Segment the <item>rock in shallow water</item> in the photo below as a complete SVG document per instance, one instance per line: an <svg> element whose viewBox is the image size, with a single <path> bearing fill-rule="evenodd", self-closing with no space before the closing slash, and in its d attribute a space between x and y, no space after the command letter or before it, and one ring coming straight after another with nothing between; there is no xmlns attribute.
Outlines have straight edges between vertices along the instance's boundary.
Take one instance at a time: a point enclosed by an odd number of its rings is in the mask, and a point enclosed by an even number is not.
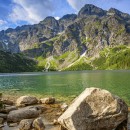
<svg viewBox="0 0 130 130"><path fill-rule="evenodd" d="M18 124L16 123L11 123L7 125L10 127L17 127Z"/></svg>
<svg viewBox="0 0 130 130"><path fill-rule="evenodd" d="M55 98L53 97L50 97L46 98L40 99L41 103L46 104L54 104L55 102Z"/></svg>
<svg viewBox="0 0 130 130"><path fill-rule="evenodd" d="M31 130L32 128L33 119L25 119L21 121L20 120L19 129L20 130Z"/></svg>
<svg viewBox="0 0 130 130"><path fill-rule="evenodd" d="M17 99L16 104L16 106L20 106L33 105L38 103L38 99L36 97L28 96L21 96L21 97Z"/></svg>
<svg viewBox="0 0 130 130"><path fill-rule="evenodd" d="M8 114L7 119L8 122L18 122L24 119L37 118L39 115L40 114L43 112L43 108L40 106L28 106L30 107L20 108L22 109L12 111Z"/></svg>
<svg viewBox="0 0 130 130"><path fill-rule="evenodd" d="M43 122L41 117L38 118L33 121L33 125L34 129L39 130L45 130L45 126Z"/></svg>
<svg viewBox="0 0 130 130"><path fill-rule="evenodd" d="M6 107L0 110L0 112L5 113L9 113L10 111L17 110L17 107L15 106L6 106Z"/></svg>
<svg viewBox="0 0 130 130"><path fill-rule="evenodd" d="M0 113L0 118L8 119L7 118L7 114Z"/></svg>
<svg viewBox="0 0 130 130"><path fill-rule="evenodd" d="M3 99L5 100L2 100L3 104L9 105L13 105L14 104L13 101L7 99Z"/></svg>
<svg viewBox="0 0 130 130"><path fill-rule="evenodd" d="M128 112L128 108L124 101L118 97L113 95L109 92L105 90L102 90L98 88L88 88L78 97L77 97L67 110L59 117L58 121L61 125L62 126L61 129L70 130L111 130L117 128L122 122L127 121Z"/></svg>
<svg viewBox="0 0 130 130"><path fill-rule="evenodd" d="M61 110L64 112L68 107L69 106L65 103L64 102L61 106Z"/></svg>
<svg viewBox="0 0 130 130"><path fill-rule="evenodd" d="M4 119L0 117L0 124L3 124L4 120Z"/></svg>

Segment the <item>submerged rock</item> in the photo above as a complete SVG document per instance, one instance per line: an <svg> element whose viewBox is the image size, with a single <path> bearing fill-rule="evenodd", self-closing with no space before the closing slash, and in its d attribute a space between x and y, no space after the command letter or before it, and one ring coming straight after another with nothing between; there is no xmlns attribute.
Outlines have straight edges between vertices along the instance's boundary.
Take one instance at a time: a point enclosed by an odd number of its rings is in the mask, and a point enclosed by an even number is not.
<svg viewBox="0 0 130 130"><path fill-rule="evenodd" d="M18 106L23 106L37 104L38 103L38 99L36 97L28 96L21 96L21 97L17 99L16 104Z"/></svg>
<svg viewBox="0 0 130 130"><path fill-rule="evenodd" d="M7 125L10 127L15 127L19 124L15 123L11 123Z"/></svg>
<svg viewBox="0 0 130 130"><path fill-rule="evenodd" d="M55 102L55 98L53 97L50 97L46 98L40 99L41 103L46 104L54 104Z"/></svg>
<svg viewBox="0 0 130 130"><path fill-rule="evenodd" d="M18 122L24 119L37 118L39 115L39 113L40 115L43 110L41 110L42 108L38 106L28 106L30 107L20 108L22 109L12 111L8 114L7 119L8 122Z"/></svg>
<svg viewBox="0 0 130 130"><path fill-rule="evenodd" d="M19 125L19 130L31 130L32 127L33 119L25 119L21 121Z"/></svg>
<svg viewBox="0 0 130 130"><path fill-rule="evenodd" d="M127 123L128 109L128 108L124 101L118 97L113 95L109 92L108 91L97 88L88 88L78 97L77 97L67 110L59 117L58 121L61 125L61 129L68 130L110 130L114 129L119 130L118 127L121 123L126 121ZM126 123L124 127L125 129L126 125Z"/></svg>

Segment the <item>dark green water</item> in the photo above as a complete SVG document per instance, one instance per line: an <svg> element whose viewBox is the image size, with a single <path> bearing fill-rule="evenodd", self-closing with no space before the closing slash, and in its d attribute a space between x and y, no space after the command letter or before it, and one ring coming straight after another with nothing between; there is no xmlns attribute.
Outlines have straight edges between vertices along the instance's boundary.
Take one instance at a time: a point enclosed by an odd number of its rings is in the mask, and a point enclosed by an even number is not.
<svg viewBox="0 0 130 130"><path fill-rule="evenodd" d="M72 96L73 95L77 95L81 93L85 88L90 87L96 87L103 88L121 97L122 98L130 105L130 71L81 71L83 72L78 71L76 72L58 72L38 73L29 73L9 74L0 74L0 87L1 91L12 92L9 90L20 89L19 93L22 94L28 94L26 93L37 95L50 95L63 97L67 98Z"/></svg>

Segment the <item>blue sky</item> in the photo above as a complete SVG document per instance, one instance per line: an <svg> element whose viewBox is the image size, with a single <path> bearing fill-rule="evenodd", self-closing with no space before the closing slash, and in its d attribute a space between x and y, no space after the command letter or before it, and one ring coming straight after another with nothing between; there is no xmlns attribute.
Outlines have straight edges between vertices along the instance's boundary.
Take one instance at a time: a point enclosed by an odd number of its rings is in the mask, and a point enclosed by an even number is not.
<svg viewBox="0 0 130 130"><path fill-rule="evenodd" d="M115 8L119 9L119 10L130 14L130 0L0 0L0 30L6 29L9 28L15 28L16 26L20 26L26 24L33 24L37 23L42 20L46 17L49 16L53 16L58 19L59 18L66 14L72 13L76 13L86 4L93 4L106 10L107 10L112 7Z"/></svg>

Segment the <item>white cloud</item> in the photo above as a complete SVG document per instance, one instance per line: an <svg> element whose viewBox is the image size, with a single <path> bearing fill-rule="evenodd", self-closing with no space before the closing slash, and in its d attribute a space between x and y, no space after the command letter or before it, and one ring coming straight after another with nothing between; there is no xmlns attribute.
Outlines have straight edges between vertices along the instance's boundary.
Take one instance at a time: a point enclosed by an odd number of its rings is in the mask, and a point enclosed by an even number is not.
<svg viewBox="0 0 130 130"><path fill-rule="evenodd" d="M112 7L127 13L130 13L130 5L129 7L130 3L130 0L67 0L67 1L71 7L77 11L78 11L86 4L92 4L99 7L104 9L107 10L111 8Z"/></svg>
<svg viewBox="0 0 130 130"><path fill-rule="evenodd" d="M60 18L55 16L59 16L62 17L62 15L64 15L68 13L72 13L76 12L76 13L86 4L93 4L104 9L108 9L111 7L117 8L118 9L124 12L130 12L130 6L129 8L130 2L129 0L12 0L13 2L11 12L9 15L9 18L7 19L8 23L11 23L17 25L21 25L22 22L32 24L37 23L44 19L45 17L49 16L53 16L57 19L59 19ZM72 8L71 8L67 6L69 4L65 4L66 2L67 1ZM1 21L0 24L2 23ZM126 8L123 8L124 7Z"/></svg>
<svg viewBox="0 0 130 130"><path fill-rule="evenodd" d="M0 29L0 31L5 30L9 28L9 26L1 26Z"/></svg>
<svg viewBox="0 0 130 130"><path fill-rule="evenodd" d="M6 30L8 27L8 22L4 20L0 19L0 32L2 30Z"/></svg>
<svg viewBox="0 0 130 130"><path fill-rule="evenodd" d="M56 20L59 20L61 18L59 17L55 17Z"/></svg>
<svg viewBox="0 0 130 130"><path fill-rule="evenodd" d="M23 21L27 21L29 23L34 24L32 23L37 23L42 20L46 17L53 12L53 8L54 8L53 4L53 0L13 0L14 4L11 14L10 13L9 18L14 22Z"/></svg>
<svg viewBox="0 0 130 130"><path fill-rule="evenodd" d="M113 2L114 3L116 1L116 2L120 0L117 0L67 0L67 1L72 8L78 11L86 4L92 4L100 7L102 4L105 8L105 5L109 4L109 2Z"/></svg>
<svg viewBox="0 0 130 130"><path fill-rule="evenodd" d="M78 11L78 10L86 4L88 3L88 0L67 0L70 6L72 6L72 8ZM94 0L92 0L92 1L93 1Z"/></svg>
<svg viewBox="0 0 130 130"><path fill-rule="evenodd" d="M8 24L6 23L8 22L4 20L0 20L0 25Z"/></svg>

